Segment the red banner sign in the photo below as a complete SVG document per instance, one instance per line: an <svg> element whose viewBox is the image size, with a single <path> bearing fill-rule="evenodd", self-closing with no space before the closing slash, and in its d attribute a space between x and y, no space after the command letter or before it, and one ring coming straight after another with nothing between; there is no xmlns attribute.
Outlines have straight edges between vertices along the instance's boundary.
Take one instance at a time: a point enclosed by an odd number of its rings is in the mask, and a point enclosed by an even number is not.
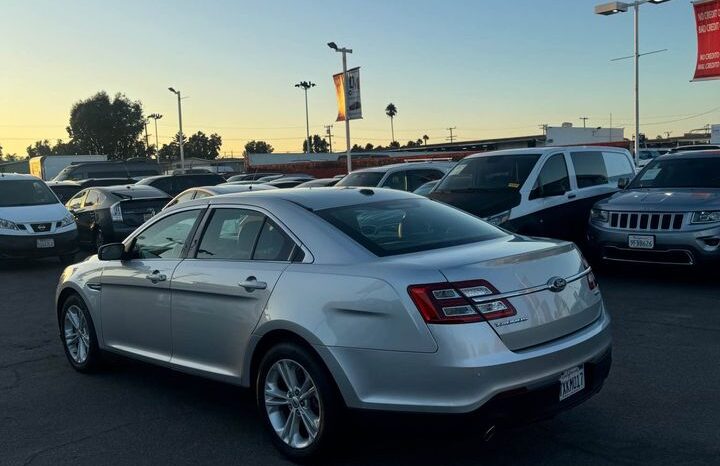
<svg viewBox="0 0 720 466"><path fill-rule="evenodd" d="M694 6L697 26L698 48L698 55L694 81L703 80L720 79L720 0L702 0L695 2Z"/></svg>

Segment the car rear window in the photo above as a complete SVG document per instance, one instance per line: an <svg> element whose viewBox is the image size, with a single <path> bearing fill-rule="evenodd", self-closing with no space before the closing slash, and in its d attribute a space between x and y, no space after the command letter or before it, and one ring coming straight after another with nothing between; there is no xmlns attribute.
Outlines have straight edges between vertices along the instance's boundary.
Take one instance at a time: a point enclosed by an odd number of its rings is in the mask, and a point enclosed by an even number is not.
<svg viewBox="0 0 720 466"><path fill-rule="evenodd" d="M662 160L656 159L648 164L635 178L629 187L633 189L642 188L720 188L720 156L706 158L674 159L670 158Z"/></svg>
<svg viewBox="0 0 720 466"><path fill-rule="evenodd" d="M408 199L339 207L317 211L316 214L343 232L377 256L389 256L437 249L489 240L505 236L504 232L482 221L478 218L446 205L426 199Z"/></svg>
<svg viewBox="0 0 720 466"><path fill-rule="evenodd" d="M58 199L43 181L30 179L28 180L0 180L0 207L7 207L30 206L55 204L59 203Z"/></svg>
<svg viewBox="0 0 720 466"><path fill-rule="evenodd" d="M363 172L351 173L343 178L336 186L357 187L374 187L378 185L385 173L383 172L374 172Z"/></svg>

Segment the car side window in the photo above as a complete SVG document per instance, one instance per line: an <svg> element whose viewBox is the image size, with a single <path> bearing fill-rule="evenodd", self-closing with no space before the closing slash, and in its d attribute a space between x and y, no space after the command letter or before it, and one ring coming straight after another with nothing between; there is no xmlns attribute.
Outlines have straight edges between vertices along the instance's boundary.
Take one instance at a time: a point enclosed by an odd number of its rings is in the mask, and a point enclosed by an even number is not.
<svg viewBox="0 0 720 466"><path fill-rule="evenodd" d="M253 260L270 261L290 261L295 248L295 243L271 220L267 219L264 224L256 245Z"/></svg>
<svg viewBox="0 0 720 466"><path fill-rule="evenodd" d="M381 187L400 190L407 191L406 171L399 171L389 175Z"/></svg>
<svg viewBox="0 0 720 466"><path fill-rule="evenodd" d="M132 259L173 259L181 257L182 252L189 238L188 237L202 210L197 209L177 213L164 218L153 224L140 233L135 239L131 255Z"/></svg>
<svg viewBox="0 0 720 466"><path fill-rule="evenodd" d="M163 178L155 180L150 184L154 187L166 193L172 192L173 184L171 178Z"/></svg>
<svg viewBox="0 0 720 466"><path fill-rule="evenodd" d="M604 160L603 153L598 151L584 151L582 152L573 152L571 155L572 162L576 173L578 188L585 188L599 185L608 184L608 175Z"/></svg>
<svg viewBox="0 0 720 466"><path fill-rule="evenodd" d="M76 210L80 209L83 204L83 202L89 191L81 191L71 198L67 203L67 208L70 210Z"/></svg>
<svg viewBox="0 0 720 466"><path fill-rule="evenodd" d="M425 169L423 170L412 170L407 173L407 189L409 192L413 192L421 186L428 182L440 179L444 174L441 170Z"/></svg>
<svg viewBox="0 0 720 466"><path fill-rule="evenodd" d="M203 235L195 258L202 259L250 260L260 231L265 220L265 216L252 210L223 208L214 210Z"/></svg>
<svg viewBox="0 0 720 466"><path fill-rule="evenodd" d="M603 152L603 157L607 172L609 182L616 183L620 178L627 177L634 177L634 170L633 166L624 154L615 152ZM641 160L642 158L642 152L641 154Z"/></svg>
<svg viewBox="0 0 720 466"><path fill-rule="evenodd" d="M563 195L570 190L570 183L567 166L564 155L562 154L555 154L548 159L539 173L538 178L532 191L529 198L533 199Z"/></svg>
<svg viewBox="0 0 720 466"><path fill-rule="evenodd" d="M83 206L85 208L94 206L100 204L102 201L102 195L99 191L95 190L89 190L87 195L84 201Z"/></svg>

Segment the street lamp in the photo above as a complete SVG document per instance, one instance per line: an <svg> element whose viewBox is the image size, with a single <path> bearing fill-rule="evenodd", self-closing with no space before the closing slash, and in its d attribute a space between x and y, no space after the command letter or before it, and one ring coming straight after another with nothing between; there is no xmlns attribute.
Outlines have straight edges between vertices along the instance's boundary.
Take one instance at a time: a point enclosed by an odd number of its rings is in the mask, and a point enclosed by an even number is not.
<svg viewBox="0 0 720 466"><path fill-rule="evenodd" d="M635 78L634 90L635 98L635 132L634 155L636 163L639 163L640 137L640 108L639 85L639 60L640 56L639 49L639 10L640 6L646 3L658 4L666 2L670 0L640 0L632 2L621 2L615 1L599 5L595 7L595 13L601 15L607 16L627 12L629 8L633 8L634 14L634 56Z"/></svg>
<svg viewBox="0 0 720 466"><path fill-rule="evenodd" d="M181 169L184 173L185 166L184 157L184 136L182 126L182 120L181 97L181 91L176 91L173 87L169 87L168 90L177 95L178 105L179 129L179 144L181 164Z"/></svg>
<svg viewBox="0 0 720 466"><path fill-rule="evenodd" d="M303 89L305 94L306 125L307 148L306 152L309 154L311 151L312 142L310 138L309 129L309 123L308 102L307 91L311 88L316 86L316 84L309 81L302 81L299 83L295 84L295 87Z"/></svg>
<svg viewBox="0 0 720 466"><path fill-rule="evenodd" d="M158 133L157 120L162 118L164 116L163 115L155 113L154 113L150 115L149 114L148 119L154 119L155 121L155 131L156 147L156 151L159 158L159 150Z"/></svg>
<svg viewBox="0 0 720 466"><path fill-rule="evenodd" d="M350 125L348 115L348 85L347 62L346 56L348 53L352 53L352 49L338 47L335 42L329 42L327 45L332 49L342 54L343 73L344 101L345 126L346 128L346 148L347 170L349 174L352 170L351 151L350 134Z"/></svg>

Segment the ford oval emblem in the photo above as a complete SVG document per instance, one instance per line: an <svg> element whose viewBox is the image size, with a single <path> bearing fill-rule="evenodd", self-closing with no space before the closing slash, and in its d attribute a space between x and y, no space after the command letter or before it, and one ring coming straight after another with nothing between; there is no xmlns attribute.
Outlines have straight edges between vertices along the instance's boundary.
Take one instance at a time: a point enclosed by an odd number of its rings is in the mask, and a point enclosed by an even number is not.
<svg viewBox="0 0 720 466"><path fill-rule="evenodd" d="M564 278L558 277L552 277L548 282L548 286L550 291L557 293L562 291L567 287L567 282Z"/></svg>

